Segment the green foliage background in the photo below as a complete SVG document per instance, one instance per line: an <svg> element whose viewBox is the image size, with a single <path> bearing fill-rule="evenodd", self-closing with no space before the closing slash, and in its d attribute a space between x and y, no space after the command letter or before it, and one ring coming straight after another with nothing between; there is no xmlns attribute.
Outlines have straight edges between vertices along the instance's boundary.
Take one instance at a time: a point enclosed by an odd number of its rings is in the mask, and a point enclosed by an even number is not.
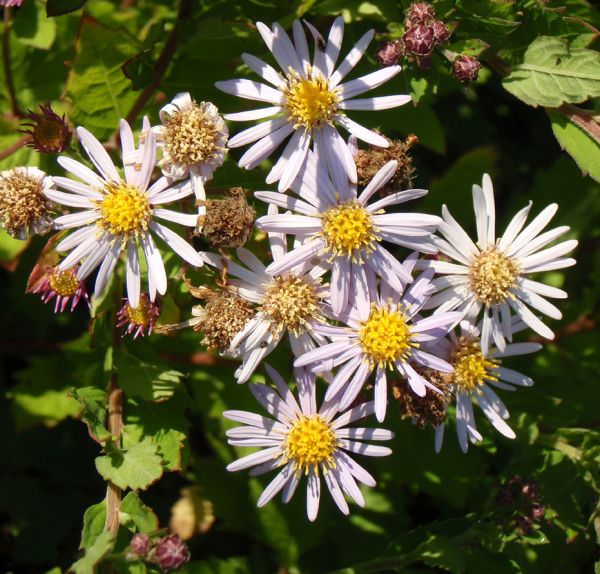
<svg viewBox="0 0 600 574"><path fill-rule="evenodd" d="M513 213L531 199L537 212L553 201L561 204L554 225L569 225L579 242L576 267L547 275L547 282L566 289L571 297L560 304L564 321L553 325L558 337L535 356L512 363L537 381L535 387L504 397L518 438L511 442L501 437L479 416L485 440L462 455L450 427L441 455L433 452L433 429L419 430L398 416L392 403L385 426L396 431L392 457L370 461L379 486L364 493L368 504L345 519L324 495L316 524L307 523L301 490L287 507L276 501L259 510L254 505L266 480L228 473L223 468L239 454L225 442L224 408L254 409L249 391L233 382L234 363L206 355L193 331L111 346L106 301L97 302L91 329L86 309L57 316L35 296L24 294L27 278L46 240L38 237L25 244L0 233L1 285L0 375L4 399L0 406L0 570L10 572L92 572L104 555L126 548L131 533L165 527L182 488L189 487L213 504L215 521L208 531L189 540L193 560L182 570L188 574L298 572L419 572L570 573L597 572L600 480L599 337L596 326L600 296L600 147L594 137L572 121L574 113L592 125L600 111L599 11L583 0L443 0L434 4L439 17L457 24L449 49L483 54L480 79L466 90L449 74L449 63L438 55L426 72L409 66L384 89L385 93L411 93L417 105L358 117L360 122L395 137L417 134L415 186L431 190L416 210L437 213L444 202L461 223L473 222L470 189L488 171L495 184L499 221L505 225ZM380 0L200 0L186 4L188 11L171 2L89 0L82 9L49 19L45 14L82 6L83 2L26 0L15 16L3 55L9 57L18 105L22 111L48 101L74 125L84 125L104 142L113 137L119 119L131 113L145 89L151 95L133 119L137 129L145 113L156 123L159 108L180 91L190 91L194 99L214 101L221 112L239 111L245 103L216 91L213 82L246 74L240 53L266 54L252 21L290 23L300 15L324 30L339 13L346 19L345 48L373 26L381 39L400 37L406 1ZM496 497L501 483L517 474L540 482L547 516L533 533L524 537L507 524ZM125 392L123 450L114 446L106 429L106 385L111 372L117 372ZM122 528L116 541L103 533L105 478L133 490L124 501ZM246 173L236 167L234 150L208 190L240 185L252 190L263 189L268 165ZM161 320L168 324L188 317L192 299L176 276L177 261L168 260L171 281ZM0 151L20 140L19 119L13 115L5 69L0 69ZM58 173L55 159L24 147L0 160L0 170L19 165L38 165L48 173ZM288 354L281 348L270 362L289 374ZM142 564L116 564L117 572L144 573ZM358 71L375 67L374 44ZM159 57L170 37L177 42L168 60ZM259 237L253 247L266 250Z"/></svg>

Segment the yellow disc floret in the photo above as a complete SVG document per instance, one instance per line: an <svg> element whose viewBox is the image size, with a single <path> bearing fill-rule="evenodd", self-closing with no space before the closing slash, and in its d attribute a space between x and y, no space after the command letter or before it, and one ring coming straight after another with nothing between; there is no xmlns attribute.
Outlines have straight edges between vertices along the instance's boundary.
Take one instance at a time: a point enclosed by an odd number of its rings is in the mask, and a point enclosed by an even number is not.
<svg viewBox="0 0 600 574"><path fill-rule="evenodd" d="M79 283L76 277L76 273L74 269L69 269L61 272L57 271L50 275L49 284L50 288L60 296L67 297L73 296L77 291L79 287Z"/></svg>
<svg viewBox="0 0 600 574"><path fill-rule="evenodd" d="M371 362L381 367L390 366L398 360L403 360L410 353L410 349L418 345L412 341L412 335L405 315L398 309L389 305L384 306L372 305L369 317L359 330L359 340L362 350Z"/></svg>
<svg viewBox="0 0 600 574"><path fill-rule="evenodd" d="M451 362L454 368L453 378L455 383L461 391L470 392L476 391L487 381L497 381L498 379L493 370L501 363L499 361L484 357L478 340L468 340L465 338L461 338L453 352L452 351Z"/></svg>
<svg viewBox="0 0 600 574"><path fill-rule="evenodd" d="M335 467L333 456L337 446L337 441L332 426L318 415L307 416L303 415L293 423L286 436L283 445L285 462L292 461L297 472L308 474L312 467L314 471L318 473L318 465L324 465L324 470Z"/></svg>
<svg viewBox="0 0 600 574"><path fill-rule="evenodd" d="M284 105L289 117L294 123L294 128L303 127L307 130L320 126L324 123L330 123L338 109L338 96L334 90L329 89L327 80L318 74L309 71L307 78L302 78L296 74L288 76L288 82L284 94L285 98Z"/></svg>
<svg viewBox="0 0 600 574"><path fill-rule="evenodd" d="M104 198L98 202L101 217L97 224L111 234L115 235L124 234L125 236L136 235L146 230L152 216L152 209L145 193L138 188L124 183L109 182L104 189Z"/></svg>
<svg viewBox="0 0 600 574"><path fill-rule="evenodd" d="M485 305L490 306L505 302L508 298L515 298L511 290L515 286L516 280L520 272L518 263L493 247L482 252L471 261L468 274L470 287L479 301Z"/></svg>
<svg viewBox="0 0 600 574"><path fill-rule="evenodd" d="M289 274L275 277L266 290L264 301L261 308L269 317L273 323L272 327L275 331L279 332L286 328L296 335L306 328L308 321L312 319L321 320L321 313L318 303L317 286L308 279Z"/></svg>
<svg viewBox="0 0 600 574"><path fill-rule="evenodd" d="M379 240L370 215L367 211L358 201L352 200L327 210L321 215L322 223L321 234L326 243L327 249L333 256L346 256L360 260L362 253L370 253L373 249L373 244Z"/></svg>
<svg viewBox="0 0 600 574"><path fill-rule="evenodd" d="M148 297L142 296L140 299L138 307L133 309L128 303L126 312L130 323L135 325L145 327L151 324L156 318L156 314L155 307Z"/></svg>

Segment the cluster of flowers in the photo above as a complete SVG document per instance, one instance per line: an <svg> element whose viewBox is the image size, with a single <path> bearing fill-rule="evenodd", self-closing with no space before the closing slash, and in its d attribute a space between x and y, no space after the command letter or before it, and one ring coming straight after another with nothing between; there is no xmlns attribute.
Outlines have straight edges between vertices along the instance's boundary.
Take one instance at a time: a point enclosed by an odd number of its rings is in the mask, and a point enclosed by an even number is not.
<svg viewBox="0 0 600 574"><path fill-rule="evenodd" d="M265 365L273 385L252 383L249 389L271 417L244 411L226 411L224 417L244 424L227 432L230 445L260 448L227 466L232 471L250 468L252 476L279 470L257 501L261 507L281 491L284 502L292 497L303 475L307 475L307 515L313 521L318 513L322 477L341 512L350 512L344 494L361 506L365 502L357 482L373 487L375 480L351 455L386 456L391 449L366 442L393 439L390 430L353 426L373 413L380 423L386 416L389 388L415 423L435 426L435 449L441 449L447 412L453 404L460 448L482 439L476 427L473 404L477 404L496 429L509 439L516 436L506 421L510 414L494 389L509 390L534 384L528 377L502 365L503 359L540 350L539 342L513 342L513 335L528 327L547 339L554 335L531 309L557 319L561 312L546 298L565 298L567 293L530 278L532 274L571 266L575 260L563 257L577 245L575 240L547 246L569 230L565 227L544 231L558 207L552 204L525 226L531 203L517 213L499 239L496 235L494 197L490 176L472 187L477 233L473 241L443 206L442 217L393 209L428 194L424 189L389 190L399 164L394 160L385 162L359 191L359 141L387 149L389 140L350 119L348 111L389 109L410 102L408 95L356 98L396 76L401 67L391 65L356 79L345 80L365 52L374 34L368 31L338 64L345 25L337 18L326 39L309 23L305 23L315 43L310 51L302 23L294 21L291 39L279 24L256 26L281 70L247 53L241 59L267 83L238 78L216 84L222 91L269 105L224 116L229 121L265 120L231 137L214 104L196 102L182 93L160 111L161 125L152 127L146 118L137 145L128 123L120 122L124 177L120 174L102 145L84 127L77 128L77 137L97 171L63 155L57 161L78 180L19 170L1 174L1 197L9 197L18 177L21 190L35 188L44 201L81 209L53 219L55 230L79 229L59 238L54 250L70 253L45 275L50 278L37 289L63 309L96 268L95 295L101 294L124 252L127 301L119 316L135 335L155 325L157 296L167 292L167 273L153 237L157 237L190 265L220 268L223 279L218 290L190 287L192 294L207 299L184 324L203 332L206 346L242 360L234 375L239 383L247 382L261 362L287 336L294 358L295 394L278 373ZM206 197L205 186L224 159L225 149L251 144L238 163L249 170L266 160L287 139L266 180L279 190L255 192L255 197L269 206L254 224L268 236L271 258L266 264L244 246L252 216L237 193L226 209ZM236 254L199 252L161 221L184 225L197 233L218 222L222 220L219 248L237 246ZM0 205L5 228L36 230L37 220L13 222L6 214L15 212ZM188 197L196 199L194 213L180 213L163 205ZM141 262L147 269L148 292L141 292ZM338 124L351 133L348 143L337 131ZM158 163L163 174L153 182L154 168ZM403 248L407 254L401 262L393 253ZM317 396L321 383L325 394L319 407ZM237 218L231 205L242 205ZM373 400L363 397L371 388Z"/></svg>
<svg viewBox="0 0 600 574"><path fill-rule="evenodd" d="M376 55L379 62L382 66L396 65L399 59L405 56L410 60L414 61L419 68L429 68L435 48L440 47L447 43L452 34L444 22L436 18L434 6L426 2L417 2L410 5L406 12L406 16L404 24L405 30L401 38L381 44ZM452 74L465 85L477 79L481 65L476 57L466 54L458 54L442 48L442 53L452 64Z"/></svg>
<svg viewBox="0 0 600 574"><path fill-rule="evenodd" d="M170 572L178 569L190 560L190 555L189 551L186 545L177 534L166 535L156 539L145 533L135 533L131 540L127 557L130 561L137 560L142 560L151 564L156 564L162 572Z"/></svg>

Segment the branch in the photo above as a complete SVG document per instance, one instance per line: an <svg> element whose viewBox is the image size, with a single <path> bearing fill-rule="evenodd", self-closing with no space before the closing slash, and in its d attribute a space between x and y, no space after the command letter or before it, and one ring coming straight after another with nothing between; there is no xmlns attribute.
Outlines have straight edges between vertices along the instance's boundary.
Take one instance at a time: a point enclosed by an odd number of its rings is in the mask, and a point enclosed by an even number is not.
<svg viewBox="0 0 600 574"><path fill-rule="evenodd" d="M134 123L137 117L144 107L152 94L160 84L174 53L178 43L181 24L191 16L192 0L181 0L176 22L154 67L154 78L151 84L144 89L134 104L126 117L126 121L130 124Z"/></svg>
<svg viewBox="0 0 600 574"><path fill-rule="evenodd" d="M22 137L18 140L5 149L0 151L0 161L8 157L20 149L30 140L30 136L27 135Z"/></svg>

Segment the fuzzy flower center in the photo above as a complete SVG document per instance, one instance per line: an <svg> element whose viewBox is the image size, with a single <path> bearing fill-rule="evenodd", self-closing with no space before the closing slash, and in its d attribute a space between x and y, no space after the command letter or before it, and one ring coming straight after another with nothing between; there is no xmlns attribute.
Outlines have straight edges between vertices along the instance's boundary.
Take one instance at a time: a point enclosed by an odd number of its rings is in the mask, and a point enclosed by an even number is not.
<svg viewBox="0 0 600 574"><path fill-rule="evenodd" d="M293 461L296 471L308 474L311 466L318 472L318 464L324 464L331 469L335 466L333 455L336 449L337 443L334 431L329 423L324 420L318 415L303 416L293 423L286 436L283 445L285 461Z"/></svg>
<svg viewBox="0 0 600 574"><path fill-rule="evenodd" d="M456 385L462 390L467 392L471 392L475 391L487 381L496 381L499 379L492 372L501 362L484 357L478 340L470 341L462 337L453 352L451 358L451 362L454 368L453 378Z"/></svg>
<svg viewBox="0 0 600 574"><path fill-rule="evenodd" d="M142 296L140 300L137 308L133 308L128 302L126 309L127 317L130 323L136 326L147 327L156 320L157 310L156 305L152 303L147 296Z"/></svg>
<svg viewBox="0 0 600 574"><path fill-rule="evenodd" d="M191 106L172 115L164 127L164 132L161 138L164 146L164 153L170 162L190 166L201 163L206 163L218 157L225 150L226 135L223 122L219 115L203 105L193 102Z"/></svg>
<svg viewBox="0 0 600 574"><path fill-rule="evenodd" d="M297 75L289 75L287 86L284 91L285 101L284 105L288 115L293 122L295 128L304 127L307 131L320 126L325 122L330 123L338 108L338 97L336 92L328 88L328 81L320 75L314 75L309 71L308 78L303 78Z"/></svg>
<svg viewBox="0 0 600 574"><path fill-rule="evenodd" d="M516 280L520 273L518 264L503 253L493 247L482 252L471 262L468 272L470 288L475 294L478 300L488 306L492 306L503 302L510 298L514 298L511 289L515 286Z"/></svg>
<svg viewBox="0 0 600 574"><path fill-rule="evenodd" d="M99 203L100 218L97 223L112 235L123 234L127 236L136 235L146 230L152 216L152 209L146 194L136 187L123 183L108 182L104 189L105 196Z"/></svg>
<svg viewBox="0 0 600 574"><path fill-rule="evenodd" d="M379 306L373 305L369 317L359 330L359 341L363 351L370 361L381 367L392 364L399 360L404 360L410 351L411 347L415 347L416 343L412 342L411 335L406 316L400 311L389 306Z"/></svg>
<svg viewBox="0 0 600 574"><path fill-rule="evenodd" d="M49 209L49 203L42 193L43 184L40 178L13 170L8 175L0 176L0 223L11 235L18 235L20 230L27 227L46 217Z"/></svg>
<svg viewBox="0 0 600 574"><path fill-rule="evenodd" d="M79 283L76 277L75 269L69 269L61 272L57 271L51 274L49 281L50 288L57 293L57 295L64 297L69 297L75 295L79 287Z"/></svg>
<svg viewBox="0 0 600 574"><path fill-rule="evenodd" d="M358 201L352 200L327 210L322 215L322 229L321 234L325 241L328 249L334 256L342 256L353 257L360 251L370 252L373 248L373 243L379 239L375 232L371 216Z"/></svg>
<svg viewBox="0 0 600 574"><path fill-rule="evenodd" d="M302 277L298 277L292 274L275 277L267 289L262 307L262 311L266 313L273 322L275 330L279 332L287 328L294 334L299 334L312 318L318 320L321 316L316 285Z"/></svg>

